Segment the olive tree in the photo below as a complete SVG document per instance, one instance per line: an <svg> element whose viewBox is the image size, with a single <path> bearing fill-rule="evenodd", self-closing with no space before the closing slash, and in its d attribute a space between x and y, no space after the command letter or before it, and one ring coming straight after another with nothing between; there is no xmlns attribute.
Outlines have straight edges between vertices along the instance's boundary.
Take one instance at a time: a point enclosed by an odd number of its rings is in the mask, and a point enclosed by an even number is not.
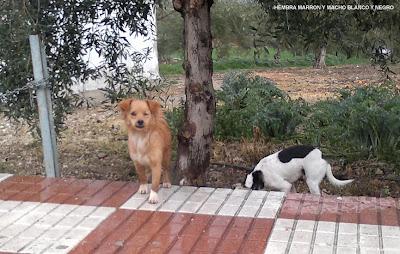
<svg viewBox="0 0 400 254"><path fill-rule="evenodd" d="M32 102L36 95L34 89L24 89L33 79L28 38L29 34L39 34L44 45L48 60L50 78L49 83L54 104L53 105L56 127L61 128L67 112L71 112L74 96L70 87L77 81L84 81L90 78L96 78L102 75L106 75L109 81L110 89L116 89L116 83L126 83L131 70L120 60L126 58L137 58L138 54L133 54L128 51L130 44L123 34L140 34L145 35L150 32L149 19L154 1L148 0L136 0L132 1L120 0L38 0L2 0L0 6L0 95L0 111L8 117L26 121L30 126L35 127L38 118L36 104ZM102 59L101 65L94 67L89 65L87 60L84 56L91 51L95 51Z"/></svg>
<svg viewBox="0 0 400 254"><path fill-rule="evenodd" d="M215 111L215 95L212 82L213 67L211 54L212 50L211 22L210 13L210 9L213 3L213 0L173 0L174 9L182 14L184 26L183 36L184 40L184 62L183 64L185 72L185 93L186 97L184 119L183 125L178 135L178 147L177 170L182 172L189 184L202 185L205 183L204 174L209 165L210 161L213 137L213 130Z"/></svg>

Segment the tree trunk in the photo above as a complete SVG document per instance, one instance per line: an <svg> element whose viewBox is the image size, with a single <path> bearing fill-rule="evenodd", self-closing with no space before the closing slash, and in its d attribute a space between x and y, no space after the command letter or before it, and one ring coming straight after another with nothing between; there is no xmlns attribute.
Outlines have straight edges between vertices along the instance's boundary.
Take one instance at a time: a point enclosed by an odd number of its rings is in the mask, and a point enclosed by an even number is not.
<svg viewBox="0 0 400 254"><path fill-rule="evenodd" d="M325 42L323 42L320 47L318 51L319 52L316 52L315 62L314 64L314 68L321 69L325 68L326 66L325 60L326 54L327 43Z"/></svg>
<svg viewBox="0 0 400 254"><path fill-rule="evenodd" d="M178 134L178 155L176 167L176 171L184 176L183 180L188 184L201 186L205 184L205 170L208 168L210 161L213 137L213 126L215 111L215 95L212 83L212 75L213 71L211 54L212 52L212 44L210 10L213 0L173 0L173 4L176 11L180 12L184 20L184 59L185 81L185 92L186 98L185 107L184 122L182 127Z"/></svg>
<svg viewBox="0 0 400 254"><path fill-rule="evenodd" d="M274 63L278 65L280 65L281 53L281 48L279 45L276 49L276 51L274 55Z"/></svg>

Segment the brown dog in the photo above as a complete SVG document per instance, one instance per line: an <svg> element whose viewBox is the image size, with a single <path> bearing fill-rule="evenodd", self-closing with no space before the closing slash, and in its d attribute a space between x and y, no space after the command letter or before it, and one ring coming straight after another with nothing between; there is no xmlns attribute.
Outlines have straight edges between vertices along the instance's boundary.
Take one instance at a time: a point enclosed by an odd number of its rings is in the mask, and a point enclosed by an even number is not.
<svg viewBox="0 0 400 254"><path fill-rule="evenodd" d="M150 169L152 177L152 185L148 203L158 203L158 193L161 176L163 172L163 187L167 188L171 187L171 183L169 175L171 151L171 135L170 130L161 110L160 104L153 100L143 100L127 99L120 102L118 105L128 130L128 146L130 156L134 163L135 167L140 183L139 192L143 194L148 193L147 182L146 169Z"/></svg>

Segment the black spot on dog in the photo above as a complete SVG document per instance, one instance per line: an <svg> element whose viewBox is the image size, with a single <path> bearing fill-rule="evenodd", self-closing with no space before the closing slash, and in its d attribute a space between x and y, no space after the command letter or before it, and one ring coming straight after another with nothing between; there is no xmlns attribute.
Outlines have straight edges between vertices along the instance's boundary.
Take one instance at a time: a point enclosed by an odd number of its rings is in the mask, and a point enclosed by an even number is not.
<svg viewBox="0 0 400 254"><path fill-rule="evenodd" d="M257 190L264 189L264 184L263 173L261 171L257 170L252 173L253 179L253 185L251 187L252 190Z"/></svg>
<svg viewBox="0 0 400 254"><path fill-rule="evenodd" d="M287 163L291 161L294 158L302 158L306 157L309 153L315 149L313 146L305 145L300 145L296 146L293 146L285 149L279 152L278 155L279 160L283 163Z"/></svg>

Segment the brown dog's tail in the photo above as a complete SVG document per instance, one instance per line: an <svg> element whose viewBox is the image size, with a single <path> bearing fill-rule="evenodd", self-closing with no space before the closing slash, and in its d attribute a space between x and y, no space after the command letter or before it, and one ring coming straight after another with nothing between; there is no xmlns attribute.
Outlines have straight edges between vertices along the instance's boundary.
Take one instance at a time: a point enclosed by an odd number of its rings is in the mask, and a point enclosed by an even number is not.
<svg viewBox="0 0 400 254"><path fill-rule="evenodd" d="M335 178L332 172L332 171L331 167L329 163L327 163L326 174L327 177L330 183L336 186L343 186L349 184L354 181L354 179L346 180L339 180Z"/></svg>

